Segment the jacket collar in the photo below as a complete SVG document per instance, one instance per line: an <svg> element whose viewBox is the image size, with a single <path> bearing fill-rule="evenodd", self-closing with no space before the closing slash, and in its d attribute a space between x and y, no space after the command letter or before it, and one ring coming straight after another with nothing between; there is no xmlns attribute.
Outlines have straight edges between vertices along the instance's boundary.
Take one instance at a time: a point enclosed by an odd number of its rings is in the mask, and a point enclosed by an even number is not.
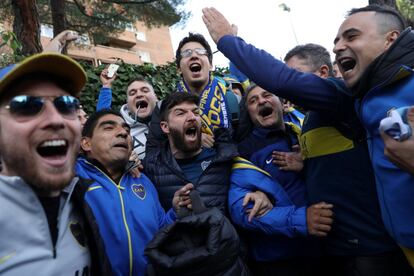
<svg viewBox="0 0 414 276"><path fill-rule="evenodd" d="M371 89L378 86L385 86L411 74L411 70L414 66L414 34L411 30L411 28L408 28L402 32L398 38L389 49L375 59L367 68L357 83L351 88L353 96L357 98L361 98Z"/></svg>
<svg viewBox="0 0 414 276"><path fill-rule="evenodd" d="M219 128L214 131L215 137L215 143L216 155L213 160L213 162L223 162L231 160L237 156L238 156L237 145L233 142L232 137L232 133L231 129L225 128ZM164 143L162 150L160 150L161 159L163 162L165 164L172 169L179 167L175 160L173 155L169 146L168 138Z"/></svg>

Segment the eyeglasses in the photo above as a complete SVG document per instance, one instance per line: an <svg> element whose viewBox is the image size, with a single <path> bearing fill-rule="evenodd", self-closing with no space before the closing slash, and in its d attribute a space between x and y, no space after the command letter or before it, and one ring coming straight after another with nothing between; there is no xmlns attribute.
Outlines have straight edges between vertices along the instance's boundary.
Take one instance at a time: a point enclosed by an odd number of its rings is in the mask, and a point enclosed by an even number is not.
<svg viewBox="0 0 414 276"><path fill-rule="evenodd" d="M77 112L79 108L80 104L79 100L71 96L45 97L40 97L23 95L19 95L11 99L10 103L4 108L8 109L13 116L24 119L38 115L43 110L46 100L50 100L53 104L57 111L64 117L69 119L73 119L77 118Z"/></svg>
<svg viewBox="0 0 414 276"><path fill-rule="evenodd" d="M181 57L184 58L190 57L194 51L198 56L206 55L208 54L207 50L203 48L196 48L194 49L187 49L182 51L181 53Z"/></svg>

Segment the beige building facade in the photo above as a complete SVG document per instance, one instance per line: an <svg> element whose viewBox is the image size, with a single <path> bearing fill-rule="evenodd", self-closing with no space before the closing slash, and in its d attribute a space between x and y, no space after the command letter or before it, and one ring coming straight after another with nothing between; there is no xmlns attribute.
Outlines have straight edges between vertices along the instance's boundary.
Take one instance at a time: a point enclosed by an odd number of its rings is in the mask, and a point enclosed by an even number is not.
<svg viewBox="0 0 414 276"><path fill-rule="evenodd" d="M134 24L129 24L125 31L117 36L112 36L108 33L109 41L107 45L92 45L87 36L81 36L80 40L69 45L67 54L76 59L81 59L91 61L94 65L98 65L102 63L112 63L121 60L126 63L131 64L142 64L146 62L152 63L156 65L161 65L174 60L174 55L169 28L168 26L148 29L141 21ZM53 37L53 30L51 26L41 25L41 41L43 46L47 45Z"/></svg>

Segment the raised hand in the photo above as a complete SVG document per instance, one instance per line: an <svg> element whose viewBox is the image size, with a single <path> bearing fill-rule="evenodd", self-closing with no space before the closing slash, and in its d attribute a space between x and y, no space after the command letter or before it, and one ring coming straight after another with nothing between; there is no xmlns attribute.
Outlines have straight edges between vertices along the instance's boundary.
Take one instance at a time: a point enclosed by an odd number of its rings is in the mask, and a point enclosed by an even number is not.
<svg viewBox="0 0 414 276"><path fill-rule="evenodd" d="M203 15L202 18L213 40L217 45L218 40L221 38L226 35L234 35L234 31L233 27L227 20L219 11L214 8L210 7L212 8L203 8L202 13L203 11Z"/></svg>
<svg viewBox="0 0 414 276"><path fill-rule="evenodd" d="M76 32L69 30L65 30L60 33L51 40L49 44L45 47L43 52L54 52L61 53L63 48L70 42L75 40L79 37Z"/></svg>

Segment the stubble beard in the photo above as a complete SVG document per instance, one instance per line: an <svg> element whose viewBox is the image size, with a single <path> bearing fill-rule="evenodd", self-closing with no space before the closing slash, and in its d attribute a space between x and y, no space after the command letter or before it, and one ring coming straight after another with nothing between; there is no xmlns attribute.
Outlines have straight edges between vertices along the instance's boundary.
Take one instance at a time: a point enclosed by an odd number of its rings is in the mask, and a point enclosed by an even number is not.
<svg viewBox="0 0 414 276"><path fill-rule="evenodd" d="M49 168L46 173L42 172L40 168L36 165L34 161L24 157L17 153L11 152L3 147L2 153L2 158L4 163L3 166L9 173L8 175L14 175L20 177L39 194L48 194L61 191L70 184L75 175L74 168L76 158L74 157L67 162L71 163L62 168Z"/></svg>

